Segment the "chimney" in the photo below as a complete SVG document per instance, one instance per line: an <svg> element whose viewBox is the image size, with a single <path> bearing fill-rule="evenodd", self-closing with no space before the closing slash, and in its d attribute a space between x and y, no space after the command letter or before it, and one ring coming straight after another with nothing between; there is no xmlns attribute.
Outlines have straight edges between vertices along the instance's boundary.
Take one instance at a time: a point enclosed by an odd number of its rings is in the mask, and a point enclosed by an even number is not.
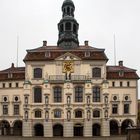
<svg viewBox="0 0 140 140"><path fill-rule="evenodd" d="M47 41L43 41L43 47L46 47L47 45Z"/></svg>
<svg viewBox="0 0 140 140"><path fill-rule="evenodd" d="M11 66L11 68L14 68L14 63L12 63Z"/></svg>
<svg viewBox="0 0 140 140"><path fill-rule="evenodd" d="M88 41L87 40L84 42L85 46L88 46Z"/></svg>
<svg viewBox="0 0 140 140"><path fill-rule="evenodd" d="M123 61L119 61L119 66L123 66Z"/></svg>

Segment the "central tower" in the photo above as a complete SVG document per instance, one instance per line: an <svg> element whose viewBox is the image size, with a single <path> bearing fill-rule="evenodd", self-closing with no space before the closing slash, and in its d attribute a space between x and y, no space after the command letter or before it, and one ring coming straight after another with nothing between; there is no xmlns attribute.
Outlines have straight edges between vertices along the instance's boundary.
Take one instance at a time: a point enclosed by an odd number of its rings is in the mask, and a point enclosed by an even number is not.
<svg viewBox="0 0 140 140"><path fill-rule="evenodd" d="M66 49L73 49L79 47L78 35L78 31L79 25L74 17L74 14L75 8L74 4L72 0L65 0L63 3L62 7L62 11L63 13L62 18L58 24L59 35L57 44L59 48L60 47Z"/></svg>

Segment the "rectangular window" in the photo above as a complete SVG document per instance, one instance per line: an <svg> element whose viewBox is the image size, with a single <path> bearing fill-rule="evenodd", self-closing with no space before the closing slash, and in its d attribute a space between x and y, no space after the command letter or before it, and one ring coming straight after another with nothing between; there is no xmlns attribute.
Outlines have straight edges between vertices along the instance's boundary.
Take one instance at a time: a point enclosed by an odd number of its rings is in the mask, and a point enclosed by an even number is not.
<svg viewBox="0 0 140 140"><path fill-rule="evenodd" d="M120 87L124 86L123 85L123 82L120 82Z"/></svg>
<svg viewBox="0 0 140 140"><path fill-rule="evenodd" d="M19 87L19 83L16 83L16 87Z"/></svg>
<svg viewBox="0 0 140 140"><path fill-rule="evenodd" d="M124 104L124 114L129 114L129 104Z"/></svg>
<svg viewBox="0 0 140 140"><path fill-rule="evenodd" d="M14 105L14 115L19 115L19 105Z"/></svg>
<svg viewBox="0 0 140 140"><path fill-rule="evenodd" d="M12 86L12 83L9 83L9 88L13 87Z"/></svg>
<svg viewBox="0 0 140 140"><path fill-rule="evenodd" d="M41 103L42 101L42 89L38 87L34 88L34 102L37 103Z"/></svg>
<svg viewBox="0 0 140 140"><path fill-rule="evenodd" d="M3 105L3 115L8 115L8 105Z"/></svg>
<svg viewBox="0 0 140 140"><path fill-rule="evenodd" d="M100 102L100 88L98 87L94 87L93 90L93 102Z"/></svg>
<svg viewBox="0 0 140 140"><path fill-rule="evenodd" d="M2 84L3 88L5 88L5 83Z"/></svg>
<svg viewBox="0 0 140 140"><path fill-rule="evenodd" d="M118 112L118 104L112 104L112 114L117 114Z"/></svg>
<svg viewBox="0 0 140 140"><path fill-rule="evenodd" d="M127 85L127 87L130 87L130 82L128 80Z"/></svg>
<svg viewBox="0 0 140 140"><path fill-rule="evenodd" d="M115 82L113 80L112 85L112 87L115 87Z"/></svg>
<svg viewBox="0 0 140 140"><path fill-rule="evenodd" d="M54 118L61 118L61 110L55 110L54 113Z"/></svg>

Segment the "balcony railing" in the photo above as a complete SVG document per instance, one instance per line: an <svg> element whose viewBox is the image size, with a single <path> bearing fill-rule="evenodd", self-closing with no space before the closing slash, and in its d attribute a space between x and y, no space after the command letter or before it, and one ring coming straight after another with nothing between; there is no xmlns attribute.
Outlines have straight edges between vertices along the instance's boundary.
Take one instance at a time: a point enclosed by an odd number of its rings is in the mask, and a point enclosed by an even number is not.
<svg viewBox="0 0 140 140"><path fill-rule="evenodd" d="M64 75L50 75L49 77L49 81L56 82L61 82L66 80L75 81L83 81L87 80L87 77L84 75L72 75L68 78Z"/></svg>

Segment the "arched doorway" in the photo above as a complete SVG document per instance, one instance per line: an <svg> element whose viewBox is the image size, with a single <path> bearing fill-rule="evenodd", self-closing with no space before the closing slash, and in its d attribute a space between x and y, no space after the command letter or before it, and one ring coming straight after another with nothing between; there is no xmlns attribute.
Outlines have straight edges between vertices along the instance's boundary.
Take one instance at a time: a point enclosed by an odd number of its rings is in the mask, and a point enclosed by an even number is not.
<svg viewBox="0 0 140 140"><path fill-rule="evenodd" d="M133 126L133 125L132 121L127 119L128 120L124 120L122 123L121 128L121 133L122 135L126 135L127 133L127 129L129 126Z"/></svg>
<svg viewBox="0 0 140 140"><path fill-rule="evenodd" d="M74 136L83 136L83 125L79 124L75 124L77 125L74 125Z"/></svg>
<svg viewBox="0 0 140 140"><path fill-rule="evenodd" d="M97 124L93 124L92 129L92 135L95 136L100 136L101 131L100 133L101 130L101 126L100 125L96 123Z"/></svg>
<svg viewBox="0 0 140 140"><path fill-rule="evenodd" d="M19 121L15 121L13 128L13 135L18 136L22 136L22 121L18 120Z"/></svg>
<svg viewBox="0 0 140 140"><path fill-rule="evenodd" d="M3 119L0 123L1 135L10 135L10 125L8 121L4 120Z"/></svg>
<svg viewBox="0 0 140 140"><path fill-rule="evenodd" d="M44 128L42 124L36 124L34 127L34 135L37 136L44 136Z"/></svg>
<svg viewBox="0 0 140 140"><path fill-rule="evenodd" d="M53 126L53 136L63 136L63 126L61 124L57 124Z"/></svg>
<svg viewBox="0 0 140 140"><path fill-rule="evenodd" d="M116 120L111 120L110 123L110 135L118 135L119 133L119 129L118 124Z"/></svg>

